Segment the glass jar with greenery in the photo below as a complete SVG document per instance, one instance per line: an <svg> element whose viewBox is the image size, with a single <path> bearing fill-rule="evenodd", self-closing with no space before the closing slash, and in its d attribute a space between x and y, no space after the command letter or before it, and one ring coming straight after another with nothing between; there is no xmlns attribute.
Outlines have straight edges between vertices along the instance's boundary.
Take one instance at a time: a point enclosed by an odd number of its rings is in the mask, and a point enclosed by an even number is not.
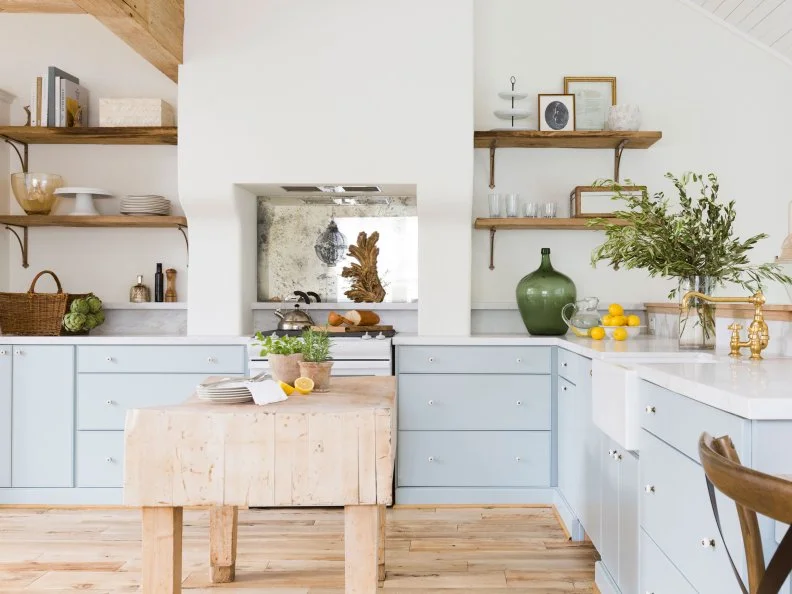
<svg viewBox="0 0 792 594"><path fill-rule="evenodd" d="M743 240L735 236L734 225L736 214L734 201L725 203L718 200L719 184L715 174L702 174L687 172L679 178L668 172L665 177L671 180L679 196L679 209L673 209L662 192L650 196L645 188L639 193L624 190L624 186L610 180L595 182L614 191L614 199L624 201L624 208L613 214L625 223L618 224L608 219L593 219L590 224L605 228L606 241L592 252L592 265L604 260L614 269L644 269L652 277L675 279L678 285L669 292L669 299L680 298L691 289L710 295L718 286L733 283L751 293L759 289L762 281L771 280L792 284L792 278L785 275L776 264L751 265L748 254L767 234L761 233ZM680 307L680 348L715 348L714 307L709 303L695 298L684 312ZM687 192L692 183L696 189L697 196ZM625 186L634 186L633 182L626 180Z"/></svg>
<svg viewBox="0 0 792 594"><path fill-rule="evenodd" d="M329 392L331 369L333 365L330 352L331 348L331 340L327 332L309 329L303 332L301 339L303 344L302 348L303 360L299 363L300 375L311 379L314 383L314 392Z"/></svg>

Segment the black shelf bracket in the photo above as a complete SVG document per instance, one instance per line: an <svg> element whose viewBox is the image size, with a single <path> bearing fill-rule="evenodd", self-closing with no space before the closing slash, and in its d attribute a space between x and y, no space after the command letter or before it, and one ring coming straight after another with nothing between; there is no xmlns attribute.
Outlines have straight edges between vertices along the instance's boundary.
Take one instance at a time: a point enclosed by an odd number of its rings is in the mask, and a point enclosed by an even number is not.
<svg viewBox="0 0 792 594"><path fill-rule="evenodd" d="M5 225L5 229L11 232L16 238L20 247L22 258L22 265L24 269L29 267L28 257L29 253L28 232L28 227L15 225ZM22 229L22 236L21 238L18 232L14 229Z"/></svg>
<svg viewBox="0 0 792 594"><path fill-rule="evenodd" d="M28 143L22 142L4 135L0 135L1 138L14 149L20 161L23 173L28 173L29 169L29 150ZM20 147L23 149L20 151Z"/></svg>

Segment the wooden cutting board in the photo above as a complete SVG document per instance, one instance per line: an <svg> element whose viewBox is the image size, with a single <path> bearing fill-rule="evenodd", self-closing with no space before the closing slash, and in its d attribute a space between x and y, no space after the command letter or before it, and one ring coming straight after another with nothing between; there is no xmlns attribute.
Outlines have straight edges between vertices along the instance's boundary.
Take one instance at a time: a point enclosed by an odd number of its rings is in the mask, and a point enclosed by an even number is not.
<svg viewBox="0 0 792 594"><path fill-rule="evenodd" d="M313 326L312 329L319 331L325 331L329 333L363 332L386 332L394 330L392 325L355 326L349 326L343 325L341 326Z"/></svg>

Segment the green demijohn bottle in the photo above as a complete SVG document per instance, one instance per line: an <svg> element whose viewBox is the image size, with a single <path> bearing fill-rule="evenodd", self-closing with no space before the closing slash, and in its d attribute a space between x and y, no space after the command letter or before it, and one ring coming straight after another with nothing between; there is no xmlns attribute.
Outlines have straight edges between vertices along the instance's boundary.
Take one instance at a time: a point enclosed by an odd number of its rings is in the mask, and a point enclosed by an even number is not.
<svg viewBox="0 0 792 594"><path fill-rule="evenodd" d="M555 336L564 335L569 328L562 318L562 310L565 305L576 301L576 286L570 278L554 269L550 260L550 248L541 248L541 264L538 269L522 278L518 284L516 290L517 303L525 326L530 334L542 336Z"/></svg>

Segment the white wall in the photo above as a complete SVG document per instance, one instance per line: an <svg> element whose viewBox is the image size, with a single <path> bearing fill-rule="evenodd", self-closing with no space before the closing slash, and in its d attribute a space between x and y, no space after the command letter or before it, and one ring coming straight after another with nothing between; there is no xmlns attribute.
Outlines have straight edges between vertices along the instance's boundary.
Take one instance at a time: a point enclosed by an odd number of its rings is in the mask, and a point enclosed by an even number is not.
<svg viewBox="0 0 792 594"><path fill-rule="evenodd" d="M250 331L250 302L255 301L256 249L255 198L234 183L393 183L417 185L420 245L420 330L426 333L467 334L470 322L470 270L473 104L473 0L407 0L397 3L386 0L237 0L221 3L187 0L184 63L180 70L180 124L179 179L180 196L191 223L191 251L189 332L209 334Z"/></svg>
<svg viewBox="0 0 792 594"><path fill-rule="evenodd" d="M31 82L52 64L76 75L90 91L90 124L98 125L98 101L100 97L160 97L177 107L177 86L92 17L85 15L0 14L0 87L19 97L11 108L11 124L24 124L23 106L29 103ZM67 292L93 291L108 301L127 301L129 288L139 273L152 285L155 262L178 269L178 288L180 300L186 299L186 251L182 235L174 230L90 229L30 229L30 268L21 268L19 250L11 234L2 230L0 255L10 268L8 281L0 277L0 290L26 290L32 277L41 269L50 268L59 275ZM147 193L162 194L173 201L179 214L176 147L30 146L30 170L61 174L69 185L100 187L116 194ZM108 199L98 204L101 212L118 213L118 199ZM0 155L14 173L21 170L15 153L5 159L3 150ZM72 203L63 200L56 213L67 212ZM11 214L23 213L12 197Z"/></svg>
<svg viewBox="0 0 792 594"><path fill-rule="evenodd" d="M787 108L792 91L792 73L789 66L679 0L636 2L629 0L526 2L522 0L475 0L475 123L477 131L504 126L491 112L505 104L496 94L516 75L518 89L532 94L525 104L536 111L536 92L562 93L564 75L612 75L618 78L618 102L639 104L643 115L643 129L663 131L663 139L648 151L624 151L621 175L648 185L650 190L673 189L662 177L664 172L715 171L720 177L722 198L737 200L737 232L744 237L764 231L771 236L754 250L754 262L772 261L787 233L786 207L790 199L788 134L792 131L792 112ZM605 237L600 232L520 231L497 233L495 271L488 270L488 232L473 232L473 302L511 302L518 279L538 266L540 247L551 247L554 266L575 280L579 295L594 294L608 301L639 302L664 300L670 284L650 279L641 271L615 273L601 263L595 271L589 264L591 250ZM560 216L566 216L569 192L575 185L585 185L597 178L612 176L613 159L611 151L537 150L515 149L497 151L497 192L520 192L524 200L560 202ZM487 216L488 150L477 150L475 156L474 216ZM773 288L770 300L788 302L783 289Z"/></svg>

